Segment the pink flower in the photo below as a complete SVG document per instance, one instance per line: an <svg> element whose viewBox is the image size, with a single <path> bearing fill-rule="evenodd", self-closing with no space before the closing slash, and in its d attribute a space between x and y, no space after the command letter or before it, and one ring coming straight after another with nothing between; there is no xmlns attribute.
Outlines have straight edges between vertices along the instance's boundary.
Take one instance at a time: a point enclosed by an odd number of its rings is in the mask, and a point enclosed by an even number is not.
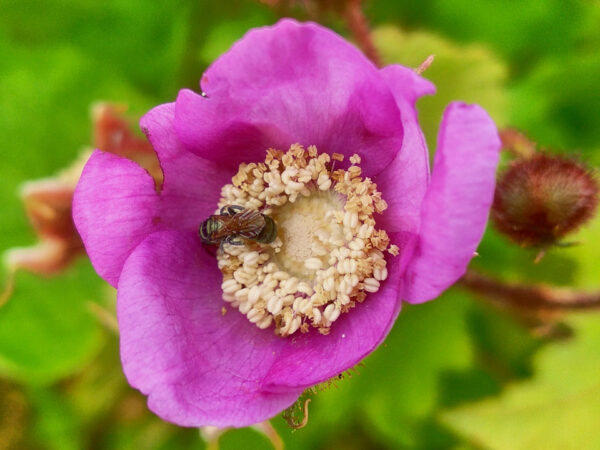
<svg viewBox="0 0 600 450"><path fill-rule="evenodd" d="M317 25L284 20L274 26L251 31L208 69L202 79L204 95L183 89L174 103L160 105L142 117L141 126L158 153L165 181L159 194L149 173L131 161L103 152L94 153L84 170L74 201L74 219L95 269L117 289L122 361L129 382L149 397L149 407L162 418L186 426L243 426L266 420L293 403L304 389L354 366L382 342L399 313L402 300L415 303L433 299L462 275L483 233L494 190L494 177L500 143L493 122L479 106L452 103L443 116L433 174L429 176L427 148L417 122L415 103L420 96L434 93L432 84L405 67L394 65L378 70L357 49L332 32ZM381 248L388 248L388 238L399 247L399 256L380 258L379 275L354 285L364 297L346 308L321 322L332 326L323 330L308 329L309 318L316 320L310 311L302 317L303 331L295 333L284 317L265 312L260 322L251 323L252 310L237 311L251 295L226 264L237 256L219 250L219 270L213 248L202 245L197 227L231 196L247 194L227 185L250 170L243 164L264 161L267 148L286 150L295 143L315 147L322 153L343 155L354 163L362 159L359 181L377 183L374 201ZM289 237L307 231L286 229L286 221L300 216L280 214L278 221L280 236L271 247L247 243L271 256L284 246L276 260L287 265ZM335 174L327 164L325 178L311 181L312 190L299 185L303 173L293 169L290 185L281 175L289 199L326 189ZM263 310L281 311L272 296ZM310 257L305 266L314 271L323 264ZM351 215L344 227L357 226ZM224 294L221 286L223 278L230 281ZM246 262L258 265L253 254Z"/></svg>

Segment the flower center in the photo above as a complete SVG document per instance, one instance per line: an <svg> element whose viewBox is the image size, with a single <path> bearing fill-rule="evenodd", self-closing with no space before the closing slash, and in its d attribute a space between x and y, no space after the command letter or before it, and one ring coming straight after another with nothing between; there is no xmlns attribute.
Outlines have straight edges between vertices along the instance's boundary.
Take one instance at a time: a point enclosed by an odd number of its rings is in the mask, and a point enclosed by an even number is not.
<svg viewBox="0 0 600 450"><path fill-rule="evenodd" d="M243 209L257 210L263 215L272 218L277 228L277 237L269 243L259 238L224 240L217 254L218 265L223 274L223 299L244 314L260 328L268 328L273 324L277 335L288 336L298 331L308 332L312 325L325 335L342 313L347 312L366 299L368 293L376 292L387 277L386 262L383 251L387 250L396 256L399 248L391 244L386 232L375 228L374 214L383 212L387 206L371 179L361 177L360 160L357 154L350 158L351 166L346 170L334 170L335 161L343 161L343 155L318 154L314 145L306 149L294 144L287 153L269 149L264 163L242 164L230 183L222 188L219 211L233 206L238 207L231 215ZM241 218L236 226L243 226Z"/></svg>
<svg viewBox="0 0 600 450"><path fill-rule="evenodd" d="M283 206L273 213L273 217L280 229L279 236L282 242L280 252L273 255L275 261L292 276L305 279L314 280L319 269L328 266L329 254L335 247L328 241L331 237L339 241L344 239L343 228L333 217L333 211L343 211L343 200L336 194L330 191L323 192L317 191L310 196L300 198L294 203L289 203Z"/></svg>

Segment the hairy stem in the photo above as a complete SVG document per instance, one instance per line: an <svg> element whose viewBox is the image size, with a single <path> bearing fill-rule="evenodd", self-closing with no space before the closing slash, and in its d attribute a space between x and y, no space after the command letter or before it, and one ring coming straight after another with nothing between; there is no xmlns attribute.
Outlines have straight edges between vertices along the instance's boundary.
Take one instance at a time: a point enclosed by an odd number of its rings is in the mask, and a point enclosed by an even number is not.
<svg viewBox="0 0 600 450"><path fill-rule="evenodd" d="M537 152L537 144L528 138L522 133L516 129L512 128L504 128L499 131L499 135L502 142L503 149L509 153L514 157L519 158L525 158L525 159L533 157Z"/></svg>
<svg viewBox="0 0 600 450"><path fill-rule="evenodd" d="M505 283L469 269L459 282L461 286L490 300L517 308L531 310L587 310L600 308L600 291L590 292L576 290L568 288L560 288L543 285L530 285L511 283Z"/></svg>
<svg viewBox="0 0 600 450"><path fill-rule="evenodd" d="M362 0L349 0L347 3L344 14L347 25L359 45L367 57L378 67L382 66L380 56L373 42L369 25L362 8Z"/></svg>

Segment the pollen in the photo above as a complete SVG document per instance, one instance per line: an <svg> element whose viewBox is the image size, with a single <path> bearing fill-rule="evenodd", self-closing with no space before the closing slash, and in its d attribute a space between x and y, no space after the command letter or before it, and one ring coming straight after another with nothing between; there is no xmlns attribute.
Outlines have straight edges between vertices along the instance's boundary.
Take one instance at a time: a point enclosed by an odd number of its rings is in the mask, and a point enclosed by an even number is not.
<svg viewBox="0 0 600 450"><path fill-rule="evenodd" d="M378 291L388 275L385 253L397 256L400 249L391 243L386 231L376 228L375 216L388 208L374 182L361 176L360 158L357 154L349 158L351 164L347 169L333 168L344 161L344 155L319 153L313 145L306 149L295 143L287 152L271 149L267 150L264 163L241 164L231 183L223 186L217 211L230 204L257 210L273 219L277 226L277 237L270 245L246 239L241 245L223 244L217 252L218 266L223 275L223 300L243 314L260 329L273 328L277 335L285 337L298 333L308 333L311 329L327 336L334 322L354 308L368 302L368 296Z"/></svg>

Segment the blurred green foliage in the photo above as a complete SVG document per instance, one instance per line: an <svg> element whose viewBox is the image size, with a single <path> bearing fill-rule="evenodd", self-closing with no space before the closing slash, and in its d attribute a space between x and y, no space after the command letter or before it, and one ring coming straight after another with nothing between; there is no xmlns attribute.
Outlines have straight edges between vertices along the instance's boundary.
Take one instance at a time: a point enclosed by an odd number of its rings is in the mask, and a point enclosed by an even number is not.
<svg viewBox="0 0 600 450"><path fill-rule="evenodd" d="M506 122L506 112L508 97L505 85L507 74L507 67L501 60L485 47L479 44L459 45L428 31L401 32L398 27L388 25L376 28L372 34L385 64L398 63L411 67L418 67L430 54L435 56L434 62L423 75L436 85L436 95L423 97L419 102L420 124L426 136L429 148L433 150L436 146L437 131L441 120L442 112L448 103L454 100L460 100L471 103L476 102L483 106L500 126Z"/></svg>
<svg viewBox="0 0 600 450"><path fill-rule="evenodd" d="M15 296L4 306L0 315L0 371L30 382L41 383L48 382L72 373L90 358L91 354L98 349L100 342L100 331L98 325L88 310L86 302L97 296L101 283L87 261L78 264L61 277L46 279L41 279L29 273L18 273L16 283L18 287Z"/></svg>
<svg viewBox="0 0 600 450"><path fill-rule="evenodd" d="M565 319L574 336L566 341L535 337L518 317L497 310L455 287L438 300L421 306L406 306L385 344L356 369L359 373L314 396L307 428L292 433L280 417L273 421L289 449L466 448L599 448L597 374L600 367L600 319L596 314ZM277 16L268 7L252 0L151 2L139 0L23 0L0 0L0 132L4 138L0 155L1 190L0 250L35 242L16 192L23 181L49 176L69 164L90 141L89 106L98 99L127 103L133 118L159 103L173 100L181 87L195 88L205 67L251 27L275 22ZM452 99L481 103L499 123L520 127L544 146L574 154L600 165L600 91L596 85L600 75L600 4L594 1L572 0L523 1L373 0L366 3L366 12L375 29L375 41L386 62L416 66L430 54L437 55L433 66L424 74L437 85L438 95L420 100L420 118L432 150L444 106ZM147 411L144 398L127 386L119 365L117 338L90 313L89 302L114 309L114 297L84 258L59 277L47 280L19 273L13 298L0 312L0 440L0 449L204 449L197 430L183 429L163 422ZM532 264L533 254L513 246L489 228L473 266L509 281L540 282L598 288L599 219L575 237L581 245L552 252L538 265ZM229 431L220 439L222 449L271 448L265 437L250 429ZM342 20L326 16L324 23L349 36Z"/></svg>
<svg viewBox="0 0 600 450"><path fill-rule="evenodd" d="M541 351L534 361L535 376L532 380L508 387L499 397L485 400L449 411L441 415L444 421L474 442L491 449L529 449L533 448L554 449L578 448L600 449L600 438L598 430L598 416L600 412L600 383L597 376L600 365L600 330L597 317L579 316L569 321L578 334L577 339L551 345Z"/></svg>

